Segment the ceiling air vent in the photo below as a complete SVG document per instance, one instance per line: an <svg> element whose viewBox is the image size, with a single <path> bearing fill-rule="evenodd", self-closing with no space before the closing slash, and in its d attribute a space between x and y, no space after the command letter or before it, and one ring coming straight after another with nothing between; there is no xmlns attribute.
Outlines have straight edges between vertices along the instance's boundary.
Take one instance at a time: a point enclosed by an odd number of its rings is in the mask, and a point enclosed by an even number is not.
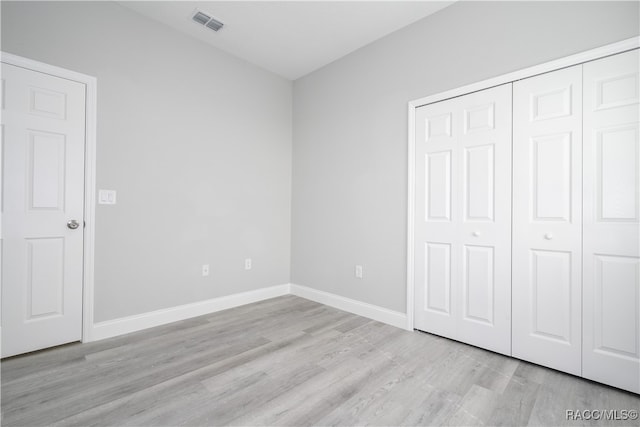
<svg viewBox="0 0 640 427"><path fill-rule="evenodd" d="M197 23L203 25L212 30L217 31L222 28L224 24L207 14L200 11L196 10L192 16L192 20Z"/></svg>

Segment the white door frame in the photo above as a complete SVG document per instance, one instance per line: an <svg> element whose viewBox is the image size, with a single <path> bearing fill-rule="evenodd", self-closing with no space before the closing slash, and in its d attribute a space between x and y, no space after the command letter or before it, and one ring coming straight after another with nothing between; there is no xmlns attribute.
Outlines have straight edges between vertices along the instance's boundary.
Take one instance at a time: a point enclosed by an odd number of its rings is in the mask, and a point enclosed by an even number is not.
<svg viewBox="0 0 640 427"><path fill-rule="evenodd" d="M640 47L640 37L635 37L625 40L538 65L513 72L489 79L408 102L408 201L407 224L407 304L406 308L407 318L406 330L414 330L414 267L415 198L415 119L416 109L424 105L478 91L567 67L580 64L597 59L635 49Z"/></svg>
<svg viewBox="0 0 640 427"><path fill-rule="evenodd" d="M66 79L84 84L86 88L85 123L85 156L84 191L84 221L85 225L83 247L83 277L82 342L88 342L92 340L94 313L94 261L95 229L96 143L97 119L97 79L94 77L4 52L0 52L0 60L4 63ZM2 176L0 176L0 190L2 187Z"/></svg>

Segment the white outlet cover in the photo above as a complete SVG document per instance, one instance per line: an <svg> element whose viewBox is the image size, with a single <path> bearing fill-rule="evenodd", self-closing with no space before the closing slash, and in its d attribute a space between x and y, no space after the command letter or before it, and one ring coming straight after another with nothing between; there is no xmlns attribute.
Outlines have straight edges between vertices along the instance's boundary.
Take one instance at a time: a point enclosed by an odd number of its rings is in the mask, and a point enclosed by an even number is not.
<svg viewBox="0 0 640 427"><path fill-rule="evenodd" d="M202 266L202 276L208 276L209 274L209 265L207 264Z"/></svg>
<svg viewBox="0 0 640 427"><path fill-rule="evenodd" d="M249 257L248 259L245 259L245 270L250 270L252 267L252 261Z"/></svg>
<svg viewBox="0 0 640 427"><path fill-rule="evenodd" d="M360 265L356 265L355 268L355 274L356 278L360 278L359 279L363 278L363 267Z"/></svg>
<svg viewBox="0 0 640 427"><path fill-rule="evenodd" d="M115 205L116 203L116 191L114 190L102 190L102 189L98 191L98 203L100 204Z"/></svg>

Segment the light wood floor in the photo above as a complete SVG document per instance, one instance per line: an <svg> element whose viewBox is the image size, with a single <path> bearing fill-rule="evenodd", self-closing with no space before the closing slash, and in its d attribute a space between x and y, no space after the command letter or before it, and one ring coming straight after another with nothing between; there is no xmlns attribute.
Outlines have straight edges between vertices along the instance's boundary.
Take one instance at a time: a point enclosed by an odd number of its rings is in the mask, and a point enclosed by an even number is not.
<svg viewBox="0 0 640 427"><path fill-rule="evenodd" d="M639 410L639 396L425 333L405 331L292 296L285 296L124 336L87 344L73 344L2 361L2 424L6 426L73 425L151 426L170 425L507 425L638 425L638 421L566 421L566 410L592 409Z"/></svg>

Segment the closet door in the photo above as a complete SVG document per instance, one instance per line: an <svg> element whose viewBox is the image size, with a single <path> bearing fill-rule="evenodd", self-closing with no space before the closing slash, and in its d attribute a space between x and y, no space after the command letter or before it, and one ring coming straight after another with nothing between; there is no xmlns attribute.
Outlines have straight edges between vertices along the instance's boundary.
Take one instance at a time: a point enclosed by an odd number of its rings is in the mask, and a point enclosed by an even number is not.
<svg viewBox="0 0 640 427"><path fill-rule="evenodd" d="M584 377L640 393L640 298L639 155L639 54L636 50L584 64L584 185L583 290L584 300L583 373Z"/></svg>
<svg viewBox="0 0 640 427"><path fill-rule="evenodd" d="M508 84L465 96L460 98L462 116L458 142L459 146L460 182L456 192L459 202L457 247L459 264L454 275L459 289L459 307L458 340L505 354L511 354L511 157L512 85Z"/></svg>
<svg viewBox="0 0 640 427"><path fill-rule="evenodd" d="M421 107L416 111L416 169L415 324L416 328L506 354L510 354L510 276L511 112L511 85L509 84Z"/></svg>
<svg viewBox="0 0 640 427"><path fill-rule="evenodd" d="M454 284L454 268L459 268L457 244L457 228L459 224L459 198L455 196L460 185L459 149L456 136L458 129L454 130L454 121L458 124L460 115L458 99L452 99L418 108L416 112L416 181L415 185L416 197L415 228L415 311L415 328L457 340L457 319L459 315L459 289Z"/></svg>
<svg viewBox="0 0 640 427"><path fill-rule="evenodd" d="M514 83L513 200L513 323L512 350L515 357L578 375L581 375L581 278L582 134L582 66L576 66L523 80Z"/></svg>

